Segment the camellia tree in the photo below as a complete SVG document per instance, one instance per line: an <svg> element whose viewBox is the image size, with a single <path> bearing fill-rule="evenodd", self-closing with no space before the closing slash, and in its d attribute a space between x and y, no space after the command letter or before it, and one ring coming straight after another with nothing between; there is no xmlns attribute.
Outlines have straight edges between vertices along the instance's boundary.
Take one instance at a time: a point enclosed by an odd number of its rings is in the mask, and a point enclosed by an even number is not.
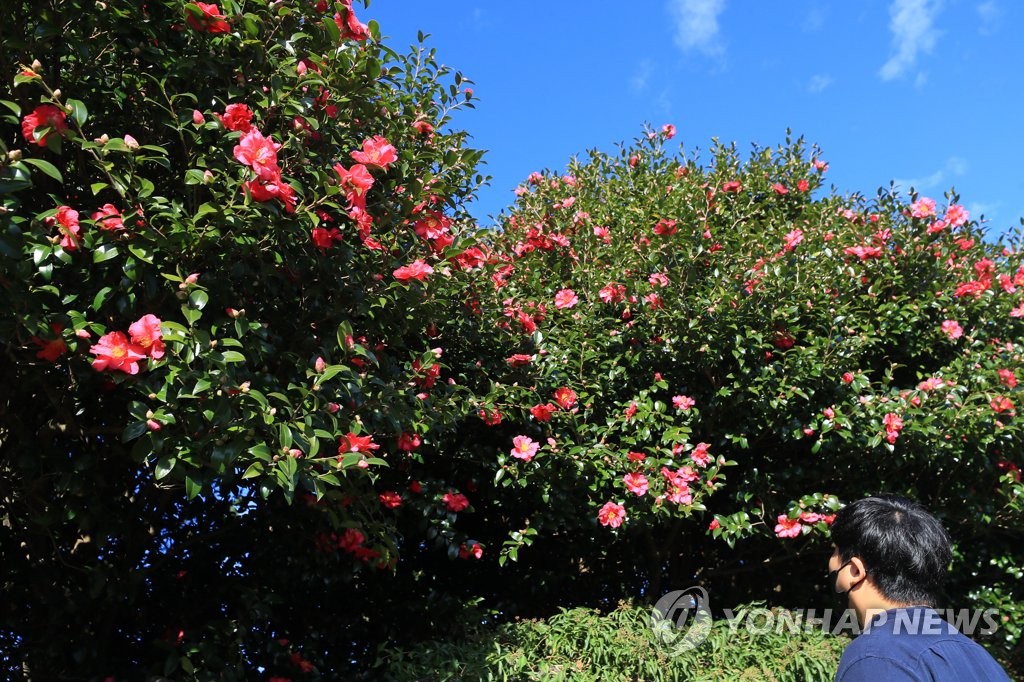
<svg viewBox="0 0 1024 682"><path fill-rule="evenodd" d="M450 523L469 503L458 482L435 477L413 482L416 451L462 412L461 388L440 380L439 323L462 309L444 287L428 288L429 279L459 278L473 262L452 260L469 225L462 204L483 180L474 170L481 157L449 123L454 110L473 106L469 84L420 46L405 56L383 46L376 23L363 24L351 2L226 1L216 4L159 0L146 3L16 2L5 10L0 69L13 86L0 102L0 281L5 303L0 319L5 357L0 402L0 548L4 569L0 649L5 676L46 679L136 678L140 673L242 679L258 672L287 677L345 668L366 643L345 628L376 606L350 596L369 575L392 573L401 541L390 510L402 500L392 478L423 512L444 557L463 548Z"/></svg>
<svg viewBox="0 0 1024 682"><path fill-rule="evenodd" d="M881 190L875 199L840 195L822 185L829 165L799 140L741 158L734 147L714 145L707 159L668 152L676 128L669 124L613 154L593 152L561 173L534 173L521 185L474 290L489 355L482 420L492 425L493 497L510 530L499 559L519 559L521 575L544 594L609 606L624 594L655 599L667 590L703 583L721 607L759 598L807 608L830 602L820 576L829 551L828 526L841 503L873 493L894 492L918 498L947 524L958 550L948 597L955 607L997 608L1003 618L999 641L1013 647L1019 638L1022 566L1019 468L1024 448L1018 415L1024 306L1024 260L1014 235L992 244L953 193L942 200Z"/></svg>

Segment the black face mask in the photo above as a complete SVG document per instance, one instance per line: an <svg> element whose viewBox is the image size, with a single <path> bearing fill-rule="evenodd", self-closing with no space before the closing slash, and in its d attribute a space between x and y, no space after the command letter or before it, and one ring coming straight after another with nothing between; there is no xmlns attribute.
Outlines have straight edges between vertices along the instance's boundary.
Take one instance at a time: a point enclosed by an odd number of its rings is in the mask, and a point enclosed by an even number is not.
<svg viewBox="0 0 1024 682"><path fill-rule="evenodd" d="M830 589L840 600L846 600L850 589L840 592L837 588L837 584L838 574L847 566L852 562L852 559L845 562L838 568L829 572L827 577Z"/></svg>

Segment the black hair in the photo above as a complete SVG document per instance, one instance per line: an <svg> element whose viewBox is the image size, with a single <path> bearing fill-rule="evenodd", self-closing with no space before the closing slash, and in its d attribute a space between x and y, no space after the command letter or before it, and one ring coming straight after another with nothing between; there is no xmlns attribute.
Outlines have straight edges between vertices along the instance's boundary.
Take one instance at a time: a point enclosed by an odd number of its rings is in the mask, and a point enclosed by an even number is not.
<svg viewBox="0 0 1024 682"><path fill-rule="evenodd" d="M838 512L831 527L832 540L842 561L858 557L864 562L868 577L886 599L898 603L937 606L952 557L951 545L948 535L938 520L915 501L893 495L864 498L853 502Z"/></svg>

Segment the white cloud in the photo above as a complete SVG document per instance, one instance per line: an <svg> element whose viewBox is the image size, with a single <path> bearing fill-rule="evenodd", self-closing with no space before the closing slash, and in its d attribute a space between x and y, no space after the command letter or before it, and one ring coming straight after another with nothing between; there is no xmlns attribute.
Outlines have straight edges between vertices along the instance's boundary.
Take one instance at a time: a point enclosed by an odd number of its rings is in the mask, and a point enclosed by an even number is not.
<svg viewBox="0 0 1024 682"><path fill-rule="evenodd" d="M912 188L919 192L940 190L945 191L948 187L943 185L958 177L964 176L968 170L968 162L963 158L952 156L945 161L943 167L926 176L893 180L900 190L907 191Z"/></svg>
<svg viewBox="0 0 1024 682"><path fill-rule="evenodd" d="M802 25L803 31L812 33L816 32L823 28L825 21L825 13L823 8L819 7L812 7L807 13Z"/></svg>
<svg viewBox="0 0 1024 682"><path fill-rule="evenodd" d="M720 42L718 18L725 6L725 0L669 0L668 7L675 23L675 36L674 41L678 47L685 51L695 50L708 55L718 55L724 50Z"/></svg>
<svg viewBox="0 0 1024 682"><path fill-rule="evenodd" d="M891 18L890 25L895 52L882 67L879 73L882 79L888 81L904 76L915 64L920 53L930 53L935 46L940 32L934 27L934 21L941 7L939 0L893 0L889 9Z"/></svg>
<svg viewBox="0 0 1024 682"><path fill-rule="evenodd" d="M1003 15L1003 11L994 0L989 0L977 6L976 10L981 22L979 32L983 35L990 35L996 32L999 27L999 22Z"/></svg>
<svg viewBox="0 0 1024 682"><path fill-rule="evenodd" d="M646 59L639 64L637 69L634 73L630 80L631 90L636 93L643 92L646 88L653 70L653 61Z"/></svg>
<svg viewBox="0 0 1024 682"><path fill-rule="evenodd" d="M810 79L807 88L808 92L815 94L823 92L833 81L832 77L827 75L817 74Z"/></svg>

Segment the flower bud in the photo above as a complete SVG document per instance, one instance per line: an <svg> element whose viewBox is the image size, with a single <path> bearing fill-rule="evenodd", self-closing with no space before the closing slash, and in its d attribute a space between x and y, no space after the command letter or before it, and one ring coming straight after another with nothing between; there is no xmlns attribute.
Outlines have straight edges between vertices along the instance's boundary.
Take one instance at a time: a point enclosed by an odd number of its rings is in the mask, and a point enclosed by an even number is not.
<svg viewBox="0 0 1024 682"><path fill-rule="evenodd" d="M58 88L53 91L52 96L55 100L59 100L62 94L61 90Z"/></svg>
<svg viewBox="0 0 1024 682"><path fill-rule="evenodd" d="M124 135L124 141L129 150L134 151L132 152L139 150L140 145L136 139L129 134Z"/></svg>
<svg viewBox="0 0 1024 682"><path fill-rule="evenodd" d="M107 134L103 134L98 138L94 138L94 142L100 145L105 145L109 141L109 137Z"/></svg>
<svg viewBox="0 0 1024 682"><path fill-rule="evenodd" d="M19 148L8 152L8 160L12 162L16 162L21 160L22 156L22 152Z"/></svg>
<svg viewBox="0 0 1024 682"><path fill-rule="evenodd" d="M42 64L38 59L34 59L30 66L32 70L38 73L43 69Z"/></svg>

